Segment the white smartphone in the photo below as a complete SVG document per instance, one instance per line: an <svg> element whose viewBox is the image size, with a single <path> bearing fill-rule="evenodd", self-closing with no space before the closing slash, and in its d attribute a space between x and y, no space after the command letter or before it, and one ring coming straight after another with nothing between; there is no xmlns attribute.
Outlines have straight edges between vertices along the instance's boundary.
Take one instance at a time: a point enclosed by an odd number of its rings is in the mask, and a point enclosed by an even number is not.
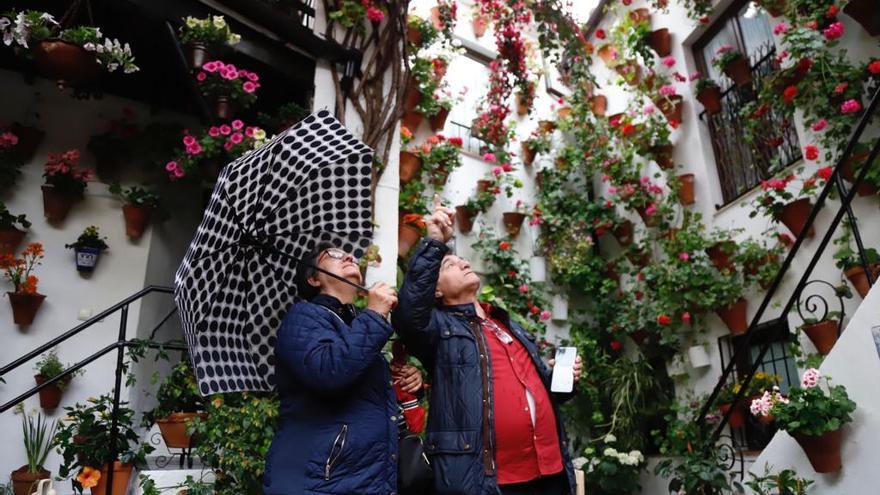
<svg viewBox="0 0 880 495"><path fill-rule="evenodd" d="M558 347L555 356L555 365L553 371L551 382L551 392L565 393L569 393L573 391L574 383L574 366L577 354L577 348L573 347Z"/></svg>

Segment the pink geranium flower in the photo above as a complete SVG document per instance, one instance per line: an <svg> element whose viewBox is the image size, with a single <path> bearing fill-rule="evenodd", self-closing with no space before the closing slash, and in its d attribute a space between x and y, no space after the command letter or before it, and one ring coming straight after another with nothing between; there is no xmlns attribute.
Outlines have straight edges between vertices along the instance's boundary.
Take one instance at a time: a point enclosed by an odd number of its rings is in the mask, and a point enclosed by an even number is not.
<svg viewBox="0 0 880 495"><path fill-rule="evenodd" d="M689 253L685 252L683 252L679 254L678 258L682 261L689 261L690 257Z"/></svg>
<svg viewBox="0 0 880 495"><path fill-rule="evenodd" d="M229 140L235 144L238 144L242 142L244 135L238 131L230 136Z"/></svg>
<svg viewBox="0 0 880 495"><path fill-rule="evenodd" d="M859 112L862 108L861 104L855 99L851 99L844 102L841 106L841 112L845 114L854 113Z"/></svg>
<svg viewBox="0 0 880 495"><path fill-rule="evenodd" d="M676 59L672 56L668 56L662 59L662 64L667 67L671 68L672 67L676 64Z"/></svg>
<svg viewBox="0 0 880 495"><path fill-rule="evenodd" d="M366 15L369 21L376 23L379 23L383 21L385 17L385 13L380 9L372 6L367 9Z"/></svg>
<svg viewBox="0 0 880 495"><path fill-rule="evenodd" d="M674 86L670 85L663 85L658 91L660 95L667 96L675 95L676 93Z"/></svg>
<svg viewBox="0 0 880 495"><path fill-rule="evenodd" d="M825 38L830 41L838 39L843 36L844 32L844 26L842 22L838 21L828 26L823 32Z"/></svg>
<svg viewBox="0 0 880 495"><path fill-rule="evenodd" d="M822 131L822 130L826 128L828 124L827 120L823 119L821 119L815 123L811 126L811 129L816 132Z"/></svg>
<svg viewBox="0 0 880 495"><path fill-rule="evenodd" d="M540 318L542 321L546 321L550 319L551 315L550 311L546 310L542 310L540 314Z"/></svg>
<svg viewBox="0 0 880 495"><path fill-rule="evenodd" d="M785 22L781 22L774 26L773 33L778 36L779 35L783 34L788 31L789 27Z"/></svg>
<svg viewBox="0 0 880 495"><path fill-rule="evenodd" d="M232 129L229 125L225 124L221 125L219 129L221 134L227 136L231 133Z"/></svg>
<svg viewBox="0 0 880 495"><path fill-rule="evenodd" d="M500 176L503 171L502 167L496 166L497 167L493 167L492 172L495 176Z"/></svg>
<svg viewBox="0 0 880 495"><path fill-rule="evenodd" d="M804 373L802 380L802 384L803 388L812 388L817 386L821 375L817 369L813 368L808 368Z"/></svg>

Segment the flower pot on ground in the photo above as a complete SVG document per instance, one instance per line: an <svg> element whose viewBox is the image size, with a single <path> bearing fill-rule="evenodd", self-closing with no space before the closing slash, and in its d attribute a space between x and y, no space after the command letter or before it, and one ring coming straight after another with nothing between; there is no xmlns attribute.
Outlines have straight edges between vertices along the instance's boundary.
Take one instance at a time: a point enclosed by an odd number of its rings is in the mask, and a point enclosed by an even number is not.
<svg viewBox="0 0 880 495"><path fill-rule="evenodd" d="M188 431L196 417L203 421L207 418L204 401L200 393L188 356L184 356L180 362L174 366L171 373L163 380L157 393L157 406L145 414L143 424L148 426L155 422L158 426L167 447L172 448L188 448L193 446L195 442L193 435Z"/></svg>
<svg viewBox="0 0 880 495"><path fill-rule="evenodd" d="M829 354L838 339L839 320L834 319L827 319L823 321L807 324L801 327L801 328L807 335L814 345L819 353L824 356Z"/></svg>
<svg viewBox="0 0 880 495"><path fill-rule="evenodd" d="M722 108L721 100L722 96L720 88L716 85L703 87L697 94L697 99L703 106L706 112L713 115L721 112Z"/></svg>
<svg viewBox="0 0 880 495"><path fill-rule="evenodd" d="M82 85L95 81L101 75L101 68L94 53L85 50L82 46L56 38L43 40L33 46L32 51L34 62L40 72L48 78L56 81L59 87Z"/></svg>
<svg viewBox="0 0 880 495"><path fill-rule="evenodd" d="M591 109L594 114L598 117L605 116L607 109L607 97L603 95L598 94L591 97Z"/></svg>
<svg viewBox="0 0 880 495"><path fill-rule="evenodd" d="M871 286L868 281L867 275L863 267L856 265L844 271L844 274L862 298L864 299L867 295L871 288ZM877 281L877 277L880 276L880 264L874 264L870 266L873 271L875 284Z"/></svg>
<svg viewBox="0 0 880 495"><path fill-rule="evenodd" d="M195 417L204 420L208 417L206 413L193 413L175 412L163 418L157 419L156 421L166 446L170 448L191 448L194 444L193 436L188 431L187 423L192 421Z"/></svg>
<svg viewBox="0 0 880 495"><path fill-rule="evenodd" d="M519 235L523 222L526 218L526 214L519 212L504 212L502 216L503 218L503 222L506 232L512 237L516 237Z"/></svg>
<svg viewBox="0 0 880 495"><path fill-rule="evenodd" d="M796 238L800 235L806 223L807 218L812 210L813 206L809 198L801 198L785 205L778 219L792 232ZM805 237L812 238L815 234L815 227L811 225Z"/></svg>
<svg viewBox="0 0 880 495"><path fill-rule="evenodd" d="M749 324L747 317L747 299L741 298L728 306L714 309L716 313L725 324L732 335L742 335L748 330Z"/></svg>
<svg viewBox="0 0 880 495"><path fill-rule="evenodd" d="M444 129L450 110L449 108L441 107L438 113L433 116L431 116L429 121L430 127L434 133Z"/></svg>
<svg viewBox="0 0 880 495"><path fill-rule="evenodd" d="M39 481L51 478L51 473L43 467L54 445L54 438L58 422L45 420L42 414L32 415L21 410L23 439L27 459L27 463L12 473L12 490L15 495L30 495Z"/></svg>
<svg viewBox="0 0 880 495"><path fill-rule="evenodd" d="M74 249L76 265L77 270L82 273L87 273L91 272L95 269L101 253L110 247L106 243L106 238L101 237L97 226L92 225L85 229L74 243L64 245L69 249Z"/></svg>
<svg viewBox="0 0 880 495"><path fill-rule="evenodd" d="M26 465L12 472L11 477L13 495L31 495L41 480L51 479L51 472L42 468L35 473L30 473Z"/></svg>
<svg viewBox="0 0 880 495"><path fill-rule="evenodd" d="M877 3L871 0L850 0L843 9L844 12L858 22L870 35L875 36L880 35L880 16L877 15Z"/></svg>
<svg viewBox="0 0 880 495"><path fill-rule="evenodd" d="M668 96L661 96L654 100L654 102L657 107L661 111L668 121L682 123L683 104L682 95L670 95Z"/></svg>
<svg viewBox="0 0 880 495"><path fill-rule="evenodd" d="M422 165L422 160L414 153L407 151L401 151L399 159L400 163L400 171L399 175L401 184L406 184L417 177Z"/></svg>
<svg viewBox="0 0 880 495"><path fill-rule="evenodd" d="M134 466L130 464L117 461L113 463L113 475L112 486L108 492L105 481L108 479L109 463L102 466L97 485L90 488L92 495L126 495L128 486Z"/></svg>
<svg viewBox="0 0 880 495"><path fill-rule="evenodd" d="M456 214L455 219L461 233L466 234L471 233L473 226L473 220L479 212L471 209L466 206L462 205L456 207Z"/></svg>
<svg viewBox="0 0 880 495"><path fill-rule="evenodd" d="M647 36L647 41L652 50L660 57L665 57L671 55L671 37L668 28L663 28L650 32Z"/></svg>
<svg viewBox="0 0 880 495"><path fill-rule="evenodd" d="M214 46L226 44L231 46L240 42L240 35L233 32L223 16L209 16L205 18L186 17L179 31L179 38L185 57L190 68L194 70L200 69L207 61L211 59L210 54Z"/></svg>
<svg viewBox="0 0 880 495"><path fill-rule="evenodd" d="M411 249L416 245L424 234L425 228L425 224L422 215L413 213L403 215L399 223L398 234L398 257L406 257Z"/></svg>
<svg viewBox="0 0 880 495"><path fill-rule="evenodd" d="M678 176L678 197L681 204L687 206L695 203L694 174L684 174Z"/></svg>

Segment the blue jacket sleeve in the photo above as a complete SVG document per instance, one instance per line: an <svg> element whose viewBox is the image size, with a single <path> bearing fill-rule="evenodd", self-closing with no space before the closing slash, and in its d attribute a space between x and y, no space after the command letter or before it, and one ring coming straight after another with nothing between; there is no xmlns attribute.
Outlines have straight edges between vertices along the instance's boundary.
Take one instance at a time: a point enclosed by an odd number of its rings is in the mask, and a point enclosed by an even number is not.
<svg viewBox="0 0 880 495"><path fill-rule="evenodd" d="M442 242L426 237L418 244L398 295L398 306L392 314L392 321L395 330L402 339L411 353L424 363L432 362L437 327L433 322L435 307L435 293L441 263L449 248Z"/></svg>
<svg viewBox="0 0 880 495"><path fill-rule="evenodd" d="M392 333L392 327L381 315L369 310L364 311L353 320L351 326L341 331L335 330L329 318L335 318L329 311L307 303L300 303L292 309L283 322L276 345L276 355L283 364L302 384L323 391L344 389L355 382L380 354L384 345Z"/></svg>

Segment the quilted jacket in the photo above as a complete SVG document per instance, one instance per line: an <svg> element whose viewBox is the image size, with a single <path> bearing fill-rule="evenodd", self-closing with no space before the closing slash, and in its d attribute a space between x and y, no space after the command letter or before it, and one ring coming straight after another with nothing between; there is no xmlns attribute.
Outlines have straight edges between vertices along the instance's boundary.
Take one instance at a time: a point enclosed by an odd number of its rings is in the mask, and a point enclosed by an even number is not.
<svg viewBox="0 0 880 495"><path fill-rule="evenodd" d="M300 302L289 310L278 333L275 349L277 379L281 405L279 427L268 453L263 483L265 495L390 495L396 492L396 476L399 409L391 385L390 371L381 351L392 332L391 325L380 315L369 310L361 312L347 325L337 312L342 304L330 296L318 295L309 302Z"/></svg>
<svg viewBox="0 0 880 495"><path fill-rule="evenodd" d="M438 306L434 297L441 262L448 249L442 242L426 238L417 246L399 294L398 306L391 316L395 329L404 341L409 351L419 359L430 373L431 390L425 447L434 467L436 492L440 495L498 495L494 449L495 439L492 398L491 362L474 305ZM540 358L533 337L512 321L504 311L498 310L492 316L506 324L513 334L526 348L549 390L551 373ZM574 474L558 407L554 400L554 407L565 469L571 494L576 492Z"/></svg>

